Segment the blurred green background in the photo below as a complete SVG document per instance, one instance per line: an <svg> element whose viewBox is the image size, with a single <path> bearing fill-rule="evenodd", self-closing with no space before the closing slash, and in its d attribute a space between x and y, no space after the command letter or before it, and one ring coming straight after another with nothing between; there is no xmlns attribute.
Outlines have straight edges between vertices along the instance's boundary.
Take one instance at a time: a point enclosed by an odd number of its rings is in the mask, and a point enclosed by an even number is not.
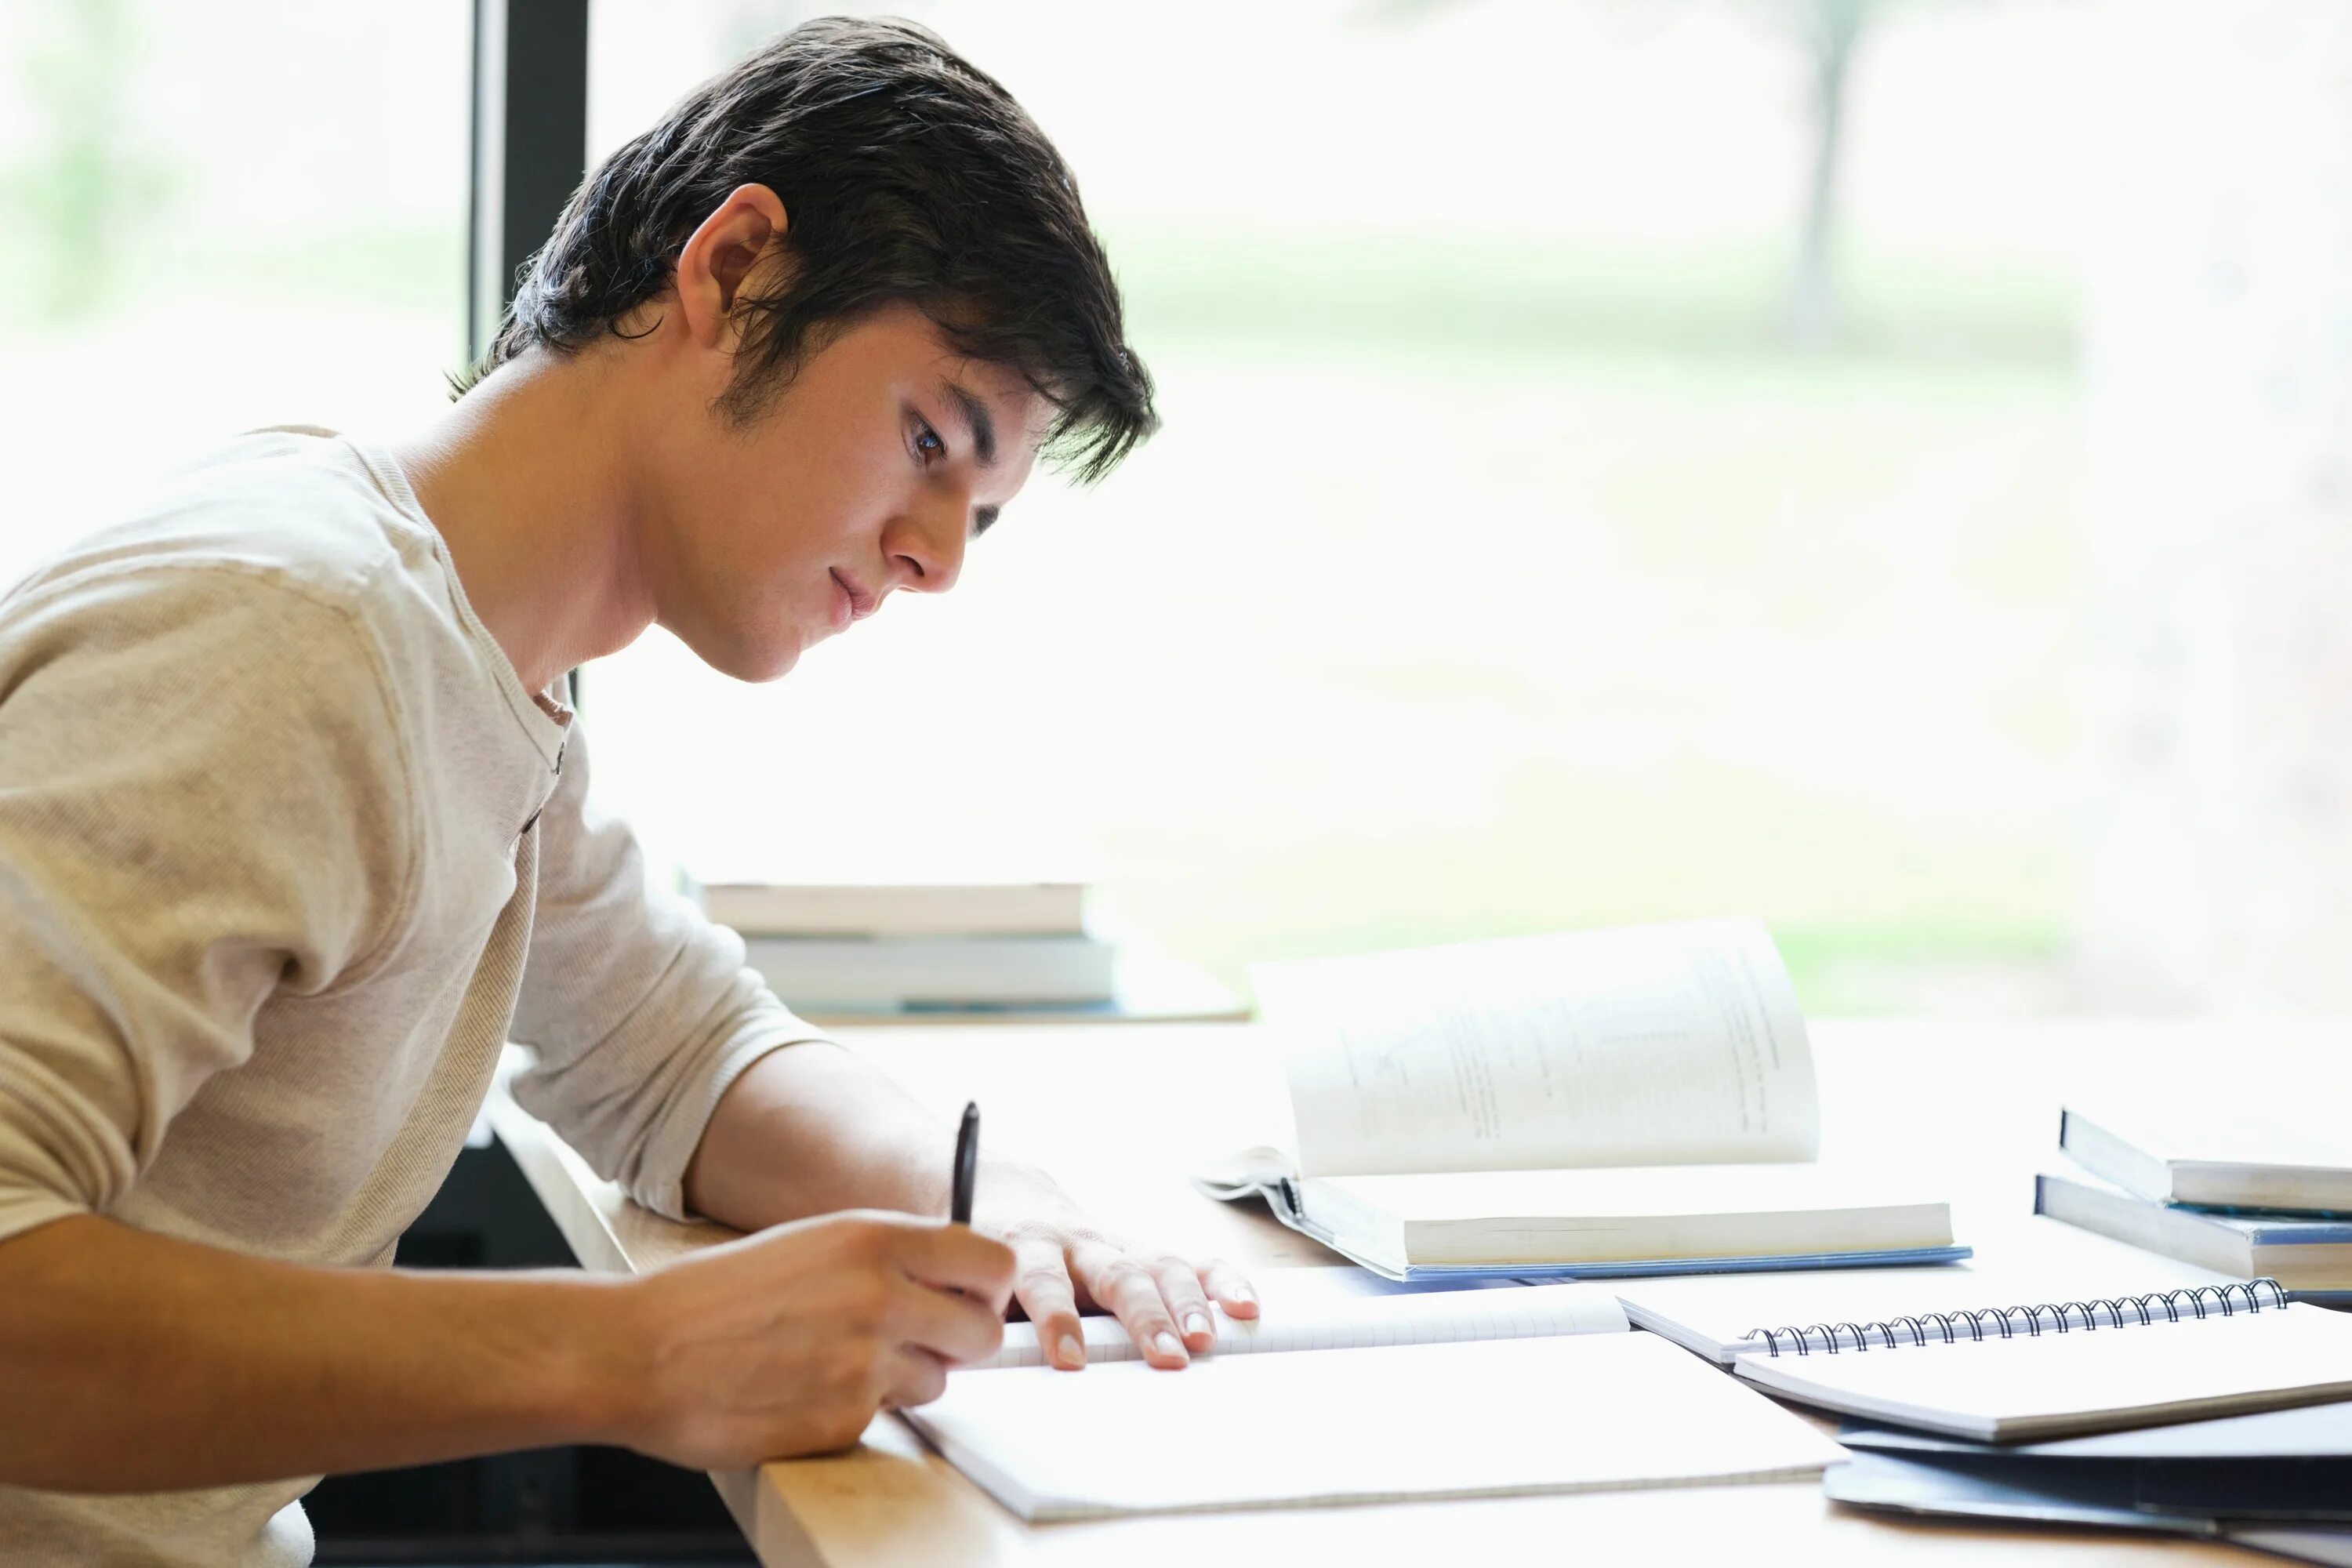
<svg viewBox="0 0 2352 1568"><path fill-rule="evenodd" d="M973 557L958 595L902 607L770 690L731 689L659 635L589 674L602 788L636 820L659 862L708 875L876 864L908 875L1073 868L1102 882L1106 915L1238 983L1254 959L1687 915L1758 912L1772 926L1815 1012L2063 1009L2077 908L2084 428L2068 74L2095 58L2104 10L2084 5L1326 4L1192 13L940 0L908 7L1021 93L1076 166L1128 291L1132 338L1160 378L1169 428L1120 475L1084 494L1041 479ZM429 414L462 350L467 7L457 0L313 7L236 0L194 11L149 0L26 0L0 21L0 142L3 395L25 503L0 542L0 575L110 514L166 464L248 425L301 419L384 434ZM600 0L592 110L598 153L801 7ZM1833 178L1822 185L1825 57L1845 19ZM1952 110L1999 100L2000 126Z"/></svg>

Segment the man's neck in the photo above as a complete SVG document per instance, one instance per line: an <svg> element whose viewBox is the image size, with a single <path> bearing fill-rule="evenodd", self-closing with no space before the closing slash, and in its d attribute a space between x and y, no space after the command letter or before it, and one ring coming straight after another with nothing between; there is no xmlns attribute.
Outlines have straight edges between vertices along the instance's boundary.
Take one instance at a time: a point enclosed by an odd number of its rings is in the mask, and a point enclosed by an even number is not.
<svg viewBox="0 0 2352 1568"><path fill-rule="evenodd" d="M533 349L492 374L422 431L392 447L428 517L446 541L467 599L530 691L542 690L571 667L626 647L650 625L655 613L639 566L625 423L597 355L565 357Z"/></svg>

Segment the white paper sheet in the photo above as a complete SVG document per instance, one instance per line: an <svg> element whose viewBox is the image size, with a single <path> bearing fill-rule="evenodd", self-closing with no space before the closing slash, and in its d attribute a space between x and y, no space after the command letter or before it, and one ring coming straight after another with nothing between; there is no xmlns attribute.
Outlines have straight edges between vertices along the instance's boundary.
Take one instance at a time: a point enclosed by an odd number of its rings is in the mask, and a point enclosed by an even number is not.
<svg viewBox="0 0 2352 1568"><path fill-rule="evenodd" d="M1034 1368L956 1373L943 1398L906 1417L957 1467L1024 1519L1049 1520L1125 1513L1609 1489L1812 1476L1843 1452L1808 1424L1655 1336L1625 1333L1210 1359L1171 1373L1129 1362L1071 1374Z"/></svg>

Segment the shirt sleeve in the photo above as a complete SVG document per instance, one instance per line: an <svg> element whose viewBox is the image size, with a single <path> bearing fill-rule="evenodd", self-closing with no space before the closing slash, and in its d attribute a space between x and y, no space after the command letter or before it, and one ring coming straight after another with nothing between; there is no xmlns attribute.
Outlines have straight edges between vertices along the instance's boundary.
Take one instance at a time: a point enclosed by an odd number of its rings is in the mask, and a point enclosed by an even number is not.
<svg viewBox="0 0 2352 1568"><path fill-rule="evenodd" d="M826 1037L790 1012L744 963L744 944L732 931L712 924L687 900L649 889L641 852L625 825L589 805L585 735L575 721L557 792L540 817L540 898L512 1037L536 1050L537 1062L513 1083L517 1102L551 1125L605 1178L620 1182L640 1204L670 1218L686 1218L685 1173L720 1097L744 1069L774 1048Z"/></svg>
<svg viewBox="0 0 2352 1568"><path fill-rule="evenodd" d="M0 1239L70 1215L109 1211L152 1162L173 1120L211 1077L250 1058L256 1013L278 986L314 992L365 965L396 921L415 834L386 684L373 641L344 608L255 572L184 566L99 569L26 591L0 605Z"/></svg>

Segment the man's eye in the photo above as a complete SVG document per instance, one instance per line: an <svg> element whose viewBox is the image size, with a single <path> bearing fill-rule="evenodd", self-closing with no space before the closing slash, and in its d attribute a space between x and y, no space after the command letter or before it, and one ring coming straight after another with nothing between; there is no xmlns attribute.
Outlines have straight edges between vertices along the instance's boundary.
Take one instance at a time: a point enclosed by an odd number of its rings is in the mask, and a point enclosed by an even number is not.
<svg viewBox="0 0 2352 1568"><path fill-rule="evenodd" d="M928 425L919 424L916 431L915 443L919 454L926 459L945 456L944 441Z"/></svg>

